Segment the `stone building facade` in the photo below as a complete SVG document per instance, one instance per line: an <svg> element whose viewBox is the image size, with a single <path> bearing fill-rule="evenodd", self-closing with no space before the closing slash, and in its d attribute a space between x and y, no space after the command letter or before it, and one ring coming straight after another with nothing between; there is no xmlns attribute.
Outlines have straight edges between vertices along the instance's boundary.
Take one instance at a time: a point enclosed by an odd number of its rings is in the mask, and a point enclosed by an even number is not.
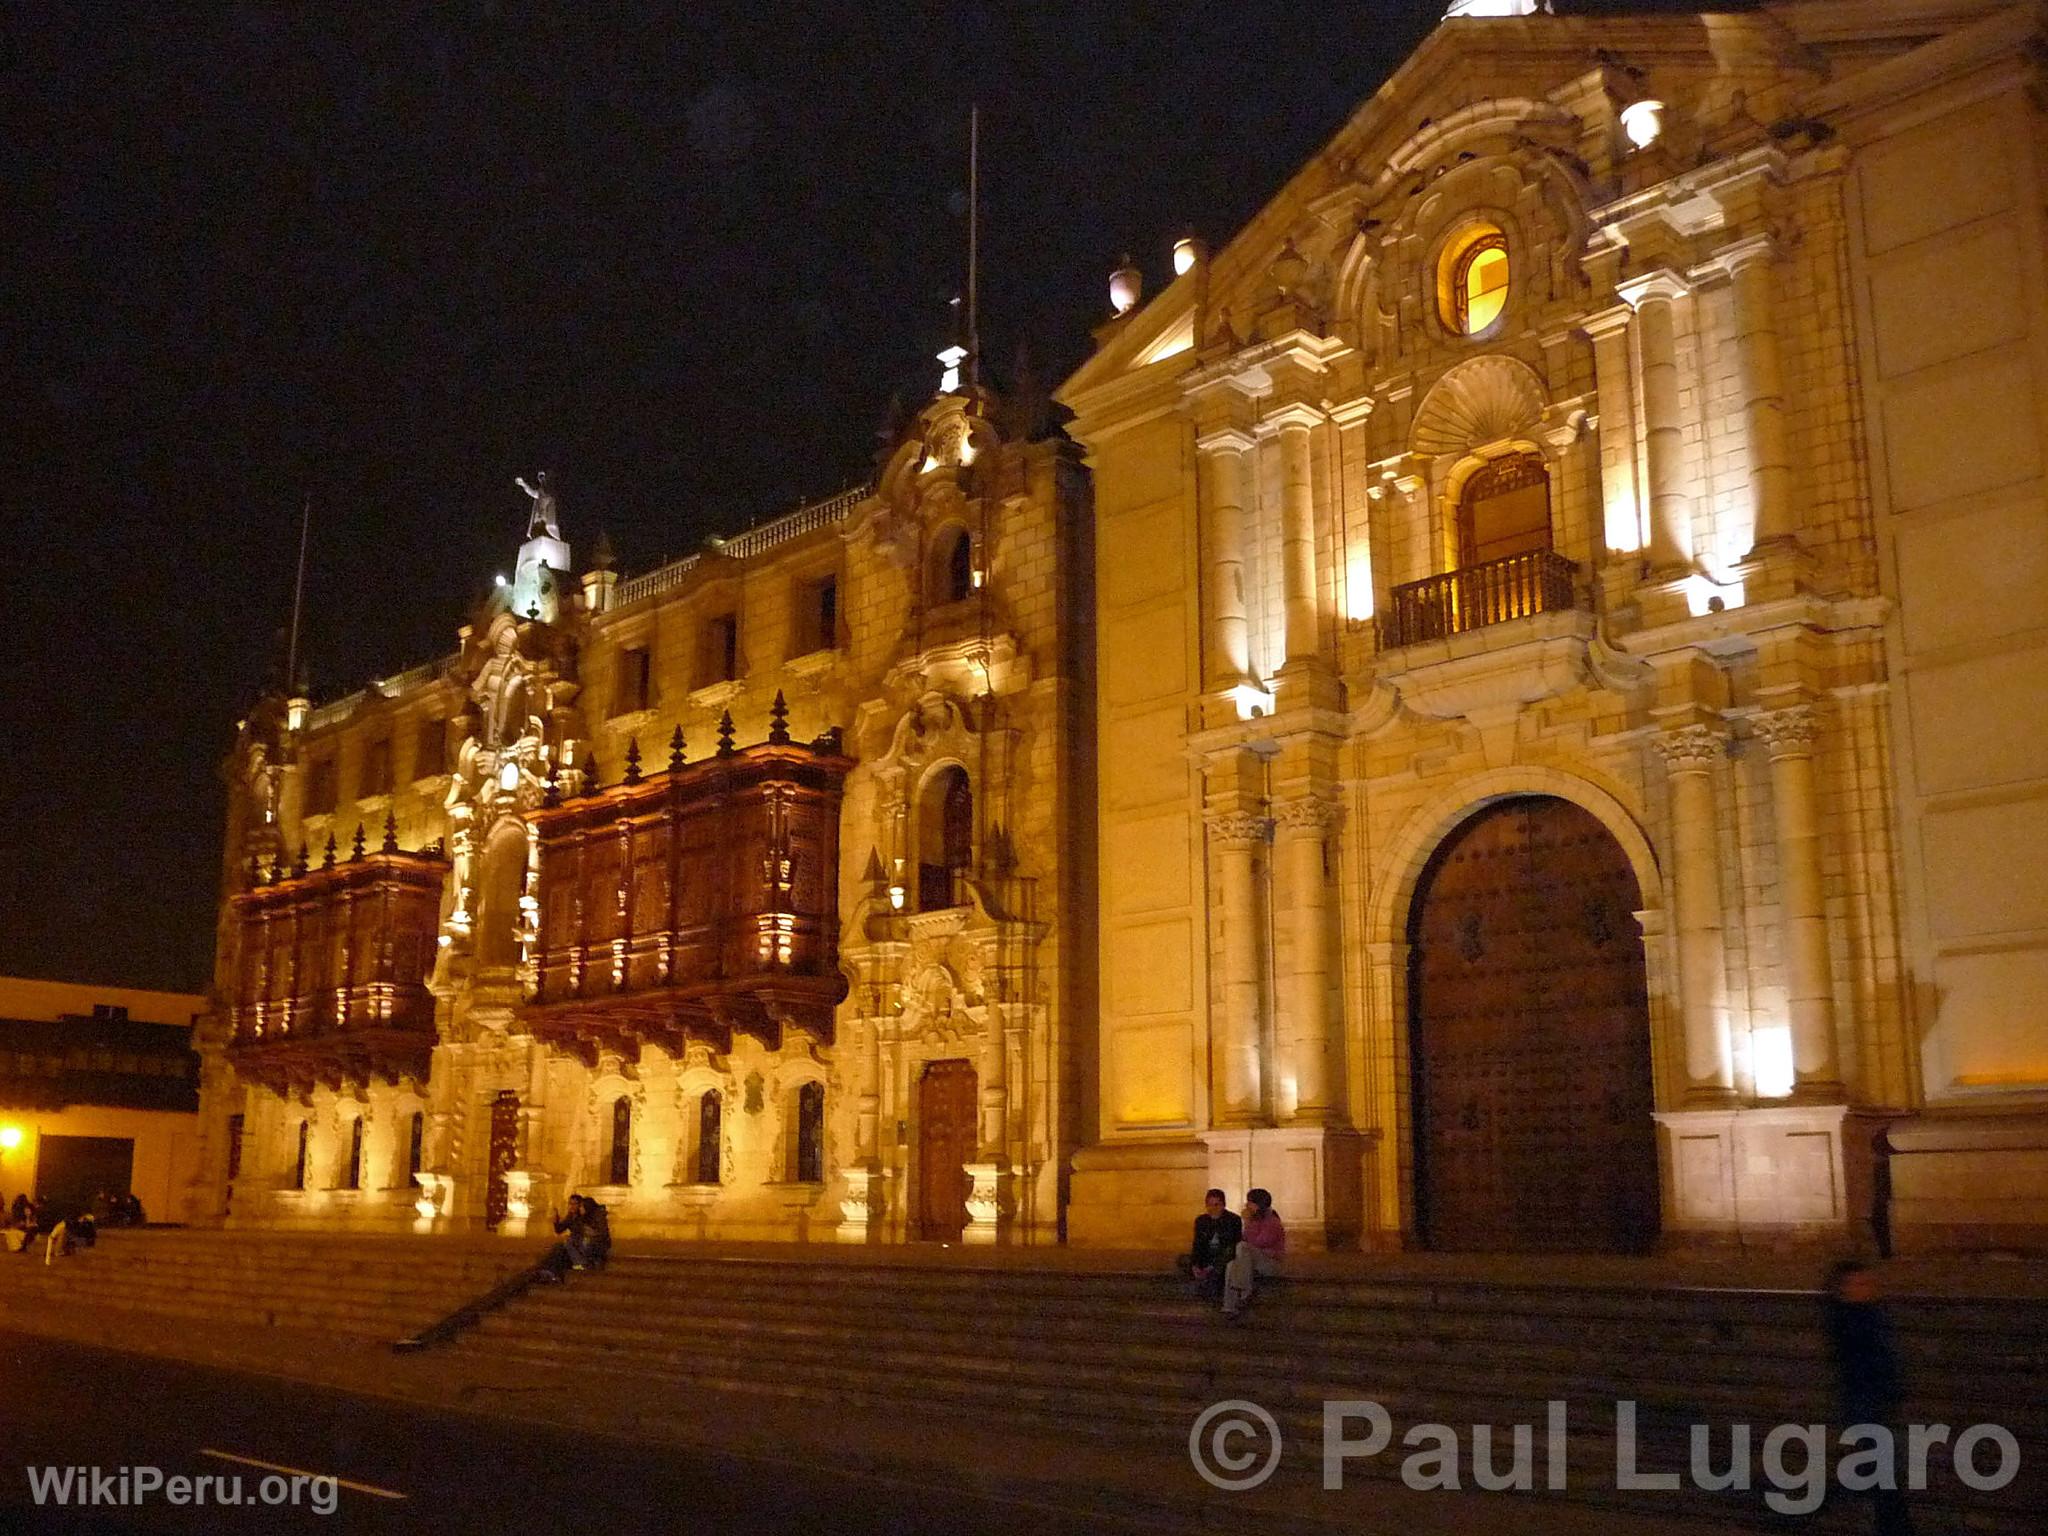
<svg viewBox="0 0 2048 1536"><path fill-rule="evenodd" d="M2040 1004L2048 893L2043 452L2044 303L2038 11L1994 4L1813 3L1722 16L1500 15L1530 6L1464 5L1224 249L1183 249L1170 287L1115 319L1061 394L1096 481L1101 799L1101 1138L1075 1160L1076 1240L1168 1239L1207 1184L1271 1186L1298 1233L1335 1244L1597 1249L1851 1239L1882 1208L1904 1242L2035 1243L2048 1216L2048 1034Z"/></svg>
<svg viewBox="0 0 2048 1536"><path fill-rule="evenodd" d="M1089 1018L1090 896L1073 848L1086 845L1090 688L1085 669L1087 486L1070 444L1001 430L992 396L957 383L910 424L871 487L816 504L641 577L621 581L602 556L577 576L545 480L513 576L463 630L458 653L322 707L273 698L245 722L233 758L216 1011L205 1027L205 1201L212 1217L263 1225L523 1230L577 1189L597 1192L621 1230L692 1236L1054 1240L1063 1164L1076 1145L1077 1018ZM582 945L568 1024L536 1006L549 925L642 901L638 870L543 910L545 825L570 813L602 821L606 848L624 785L697 784L707 765L770 777L828 764L836 823L824 841L748 844L740 810L714 806L715 855L750 867L779 854L785 884L821 892L836 945L803 981L829 1005L798 1008L774 952L718 996L696 993L639 905L606 943ZM662 977L646 986L624 957L660 946ZM679 900L712 875L680 865Z"/></svg>
<svg viewBox="0 0 2048 1536"><path fill-rule="evenodd" d="M206 1209L237 1222L503 1228L595 1187L625 1229L683 1235L1173 1243L1207 1187L1267 1186L1306 1244L1590 1250L1860 1242L2038 1248L2048 1231L2048 512L2040 11L1979 0L1809 0L1723 15L1555 16L1506 0L1468 0L1226 246L1184 242L1155 298L1123 270L1094 355L1062 388L1067 440L1000 430L984 396L949 387L903 437L876 484L634 581L573 567L544 484L508 595L464 629L459 655L325 707L269 700L235 748L217 1012L203 1031ZM683 852L644 889L646 836L675 839L709 794L734 795L720 944L684 908Z"/></svg>

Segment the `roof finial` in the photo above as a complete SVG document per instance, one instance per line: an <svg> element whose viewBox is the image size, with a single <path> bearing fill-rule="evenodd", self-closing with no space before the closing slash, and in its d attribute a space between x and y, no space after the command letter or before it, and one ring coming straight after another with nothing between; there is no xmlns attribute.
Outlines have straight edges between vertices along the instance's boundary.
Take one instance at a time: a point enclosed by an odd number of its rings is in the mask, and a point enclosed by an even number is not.
<svg viewBox="0 0 2048 1536"><path fill-rule="evenodd" d="M791 739L788 727L788 710L783 692L778 689L770 708L771 727L768 739L772 745L787 745Z"/></svg>
<svg viewBox="0 0 2048 1536"><path fill-rule="evenodd" d="M582 772L582 780L581 793L586 796L596 795L600 789L597 759L593 750L586 752Z"/></svg>
<svg viewBox="0 0 2048 1536"><path fill-rule="evenodd" d="M629 786L639 784L642 780L640 765L640 751L637 740L637 736L629 737L629 743L625 755L623 783Z"/></svg>
<svg viewBox="0 0 2048 1536"><path fill-rule="evenodd" d="M731 713L728 708L722 714L718 729L719 742L716 754L722 757L733 755L735 748L734 744L735 728Z"/></svg>
<svg viewBox="0 0 2048 1536"><path fill-rule="evenodd" d="M334 866L336 859L337 844L334 834L331 829L325 842L323 868L330 869Z"/></svg>
<svg viewBox="0 0 2048 1536"><path fill-rule="evenodd" d="M359 822L354 834L352 845L351 860L359 860L364 857L366 844L365 827Z"/></svg>
<svg viewBox="0 0 2048 1536"><path fill-rule="evenodd" d="M387 811L381 848L385 854L400 852L394 811Z"/></svg>
<svg viewBox="0 0 2048 1536"><path fill-rule="evenodd" d="M673 731L669 745L669 771L674 772L679 771L685 764L685 741L683 729L679 723Z"/></svg>
<svg viewBox="0 0 2048 1536"><path fill-rule="evenodd" d="M292 867L293 877L301 877L307 874L309 865L309 858L308 845L302 842L301 846L296 855Z"/></svg>

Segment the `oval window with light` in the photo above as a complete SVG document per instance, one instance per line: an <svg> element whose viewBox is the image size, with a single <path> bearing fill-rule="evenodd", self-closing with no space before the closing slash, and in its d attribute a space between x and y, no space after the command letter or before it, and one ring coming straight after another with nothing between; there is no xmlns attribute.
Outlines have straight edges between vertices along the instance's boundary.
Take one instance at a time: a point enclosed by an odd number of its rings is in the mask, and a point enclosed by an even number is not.
<svg viewBox="0 0 2048 1536"><path fill-rule="evenodd" d="M1474 228L1446 250L1439 285L1443 317L1448 327L1457 334L1471 336L1487 331L1502 315L1508 295L1510 268L1506 237L1500 229L1491 225Z"/></svg>

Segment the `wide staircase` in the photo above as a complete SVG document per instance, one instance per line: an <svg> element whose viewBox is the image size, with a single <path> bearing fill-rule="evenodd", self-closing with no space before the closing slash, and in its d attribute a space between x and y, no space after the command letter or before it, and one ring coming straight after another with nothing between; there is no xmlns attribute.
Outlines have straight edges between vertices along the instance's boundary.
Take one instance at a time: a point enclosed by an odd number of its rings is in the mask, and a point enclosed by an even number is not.
<svg viewBox="0 0 2048 1536"><path fill-rule="evenodd" d="M1497 1463L1509 1461L1509 1425L1534 1425L1536 1486L1543 1486L1547 1404L1567 1403L1570 1490L1596 1503L1782 1525L1764 1503L1763 1440L1774 1425L1828 1421L1832 1377L1813 1293L1608 1284L1520 1285L1483 1278L1290 1278L1268 1287L1246 1323L1232 1327L1157 1272L669 1256L618 1259L607 1270L529 1294L447 1346L456 1357L523 1361L562 1390L604 1392L644 1383L687 1405L694 1390L759 1394L831 1405L833 1415L1034 1427L1094 1440L1184 1446L1197 1415L1222 1399L1250 1399L1279 1419L1295 1479L1317 1477L1326 1399L1372 1399L1392 1417L1395 1441L1386 1453L1354 1464L1351 1477L1398 1476L1406 1429L1425 1422L1464 1426L1494 1424ZM2048 1301L1900 1298L1892 1304L1910 1390L1907 1418L1963 1427L1990 1420L2012 1431L2024 1450L2019 1482L1994 1495L1962 1488L1936 1452L1938 1528L2039 1533L2048 1497L2034 1460L2048 1455ZM1641 1470L1686 1470L1692 1424L1713 1425L1713 1465L1727 1464L1730 1424L1750 1423L1754 1493L1712 1496L1616 1490L1617 1400L1636 1402ZM1821 1525L1857 1529L1867 1510L1832 1510Z"/></svg>
<svg viewBox="0 0 2048 1536"><path fill-rule="evenodd" d="M439 1244L400 1236L341 1236L170 1229L104 1231L95 1247L46 1266L40 1240L30 1255L0 1254L0 1323L36 1325L39 1315L83 1308L238 1326L249 1330L290 1329L383 1343L421 1329L534 1260L534 1244L493 1241Z"/></svg>
<svg viewBox="0 0 2048 1536"><path fill-rule="evenodd" d="M392 1352L533 1262L535 1242L148 1231L106 1233L96 1251L55 1264L0 1254L0 1326L31 1326L67 1315L191 1320L164 1337L232 1332L254 1350L275 1339L266 1367L345 1385L699 1444L707 1414L797 1425L823 1458L867 1435L909 1458L967 1454L1008 1432L1044 1446L1052 1468L1062 1445L1112 1450L1206 1494L1187 1469L1189 1428L1210 1404L1245 1398L1275 1415L1288 1449L1274 1488L1341 1524L1361 1509L1317 1494L1325 1400L1371 1399L1392 1417L1393 1445L1346 1471L1365 1499L1401 1470L1404 1432L1422 1422L1457 1427L1466 1450L1460 1485L1474 1487L1469 1425L1493 1424L1496 1465L1509 1461L1511 1425L1533 1425L1535 1485L1545 1484L1548 1404L1565 1401L1570 1497L1640 1514L1646 1530L1687 1517L1771 1529L1787 1522L1765 1506L1764 1439L1774 1425L1828 1421L1831 1376L1812 1292L1688 1284L1672 1270L1577 1271L1509 1260L1309 1265L1263 1290L1247 1322L1232 1327L1143 1256L629 1245L607 1268L517 1296L424 1352ZM1908 1382L1908 1421L2005 1427L2023 1448L2019 1479L1996 1493L1964 1488L1939 1450L1921 1529L2036 1534L2048 1499L2048 1299L1901 1293L1891 1303ZM1713 1467L1726 1466L1734 1423L1751 1424L1751 1492L1632 1492L1616 1488L1617 1407L1622 1398L1636 1403L1642 1470L1685 1471L1692 1424L1710 1425ZM1867 1529L1868 1510L1838 1500L1806 1529ZM308 1331L336 1341L335 1351L293 1351Z"/></svg>

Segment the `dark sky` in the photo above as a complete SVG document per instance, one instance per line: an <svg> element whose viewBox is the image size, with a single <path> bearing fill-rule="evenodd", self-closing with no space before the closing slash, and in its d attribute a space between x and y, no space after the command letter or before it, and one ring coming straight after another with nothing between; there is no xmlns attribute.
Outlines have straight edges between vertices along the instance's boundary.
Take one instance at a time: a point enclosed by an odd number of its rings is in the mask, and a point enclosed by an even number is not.
<svg viewBox="0 0 2048 1536"><path fill-rule="evenodd" d="M0 49L0 179L7 205L0 348L6 430L7 680L0 706L0 972L182 988L207 980L218 875L222 758L286 622L301 497L315 506L306 652L321 697L448 650L470 599L508 559L524 526L513 475L553 470L572 542L608 528L628 572L859 477L892 390L923 399L963 270L966 105L983 104L985 354L1000 377L1024 340L1050 382L1084 357L1116 256L1129 249L1158 285L1179 226L1221 241L1282 184L1429 29L1438 3L736 6L448 4L8 5Z"/></svg>

